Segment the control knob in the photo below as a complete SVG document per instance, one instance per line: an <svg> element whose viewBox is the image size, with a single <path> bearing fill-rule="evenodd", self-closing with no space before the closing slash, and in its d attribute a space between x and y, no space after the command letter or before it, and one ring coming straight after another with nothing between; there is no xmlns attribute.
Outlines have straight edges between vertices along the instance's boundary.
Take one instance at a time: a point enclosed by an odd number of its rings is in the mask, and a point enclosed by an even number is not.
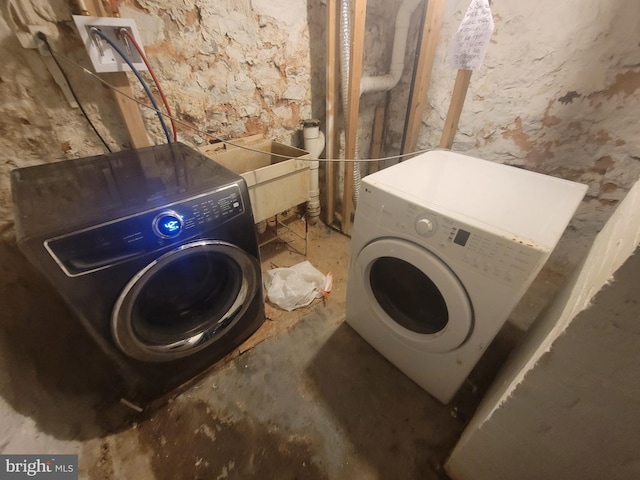
<svg viewBox="0 0 640 480"><path fill-rule="evenodd" d="M436 226L434 222L430 219L426 217L422 217L417 220L415 226L416 232L421 236L425 237L429 236L435 232Z"/></svg>
<svg viewBox="0 0 640 480"><path fill-rule="evenodd" d="M155 234L159 237L165 239L171 239L177 237L182 231L184 224L182 216L173 210L168 210L162 212L154 218L152 226Z"/></svg>

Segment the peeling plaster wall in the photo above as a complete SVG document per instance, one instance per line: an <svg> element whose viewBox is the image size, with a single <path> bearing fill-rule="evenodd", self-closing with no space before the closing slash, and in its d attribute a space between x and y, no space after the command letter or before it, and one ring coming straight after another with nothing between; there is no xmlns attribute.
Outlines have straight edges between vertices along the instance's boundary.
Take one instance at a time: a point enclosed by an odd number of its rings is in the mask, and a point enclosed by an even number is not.
<svg viewBox="0 0 640 480"><path fill-rule="evenodd" d="M150 26L141 31L147 51L166 78L167 92L176 107L177 115L201 130L224 138L235 138L260 132L274 138L291 141L301 120L311 115L309 34L306 3L302 1L277 4L263 0L193 2L186 1L167 7L165 2L140 0L134 7L121 7L121 15L135 18L139 24ZM206 142L205 136L186 131L184 139L199 143Z"/></svg>
<svg viewBox="0 0 640 480"><path fill-rule="evenodd" d="M0 17L0 48L2 52L2 61L0 65L0 235L12 227L11 197L9 183L9 171L14 168L31 165L60 158L103 153L101 145L89 130L77 109L71 109L46 68L39 54L34 50L27 50L22 48L2 17ZM88 87L79 89L80 97L86 101L85 107L89 116L95 121L103 135L115 147L125 136L125 131L119 124L118 116L112 106L112 100L108 91L98 84L92 84ZM52 22L57 18L71 18L69 10L64 1L52 1L50 11L41 13L44 21ZM82 61L81 51L70 46L67 29L63 27L55 48L66 52L73 61ZM64 67L73 85L80 85L86 80L82 72L66 63Z"/></svg>
<svg viewBox="0 0 640 480"><path fill-rule="evenodd" d="M553 260L561 269L574 265L640 172L637 156L638 90L640 83L640 4L618 0L525 1L513 2L493 0L492 7L497 25L484 65L473 77L453 149L502 163L507 163L589 184L589 192ZM321 1L220 0L165 2L154 0L124 0L120 2L122 16L136 18L149 56L178 117L197 131L180 126L180 139L195 146L209 140L208 134L228 139L259 133L285 143L301 145L299 120L324 117L325 47L325 4ZM11 229L12 218L8 174L13 167L102 153L103 149L77 110L70 109L36 52L23 49L0 18L0 39L3 57L0 76L0 230ZM374 93L361 97L359 139L361 158L368 157L375 105L389 101L383 154L396 155L402 136L423 4L412 17L403 78L390 94ZM468 4L468 0L446 1L441 33L418 148L437 146L456 74L445 66L445 53ZM129 147L109 90L73 64L62 62L92 119L114 150ZM363 75L378 75L388 72L398 1L368 0ZM47 9L34 2L43 20L56 23L59 35L52 39L53 47L84 67L88 66L86 55L73 31L70 7L74 2L51 0ZM154 112L143 110L151 141L158 144L164 140ZM132 85L138 99L147 102L133 77Z"/></svg>
<svg viewBox="0 0 640 480"><path fill-rule="evenodd" d="M227 139L261 133L276 140L295 145L301 143L300 121L324 110L324 61L310 61L324 49L321 28L324 10L320 4L299 0L291 2L271 2L264 0L183 1L170 3L150 0L119 1L121 16L134 18L138 24L146 51L158 75L176 116L185 124L179 125L179 139L191 145L199 145L211 140L211 136ZM0 70L0 217L0 233L11 229L12 223L9 172L13 168L61 159L100 154L105 151L77 109L71 109L51 77L37 51L22 48L4 20L0 17L0 38L3 60ZM129 147L128 138L112 99L112 92L95 78L84 73L79 66L91 69L71 18L70 1L52 0L47 11L38 10L43 22L56 23L58 34L49 38L53 48L77 64L60 59L89 115L114 151ZM143 115L152 143L163 143L164 138L155 113L143 108ZM134 76L131 76L132 87L139 100L148 103ZM314 96L311 89L323 89Z"/></svg>
<svg viewBox="0 0 640 480"><path fill-rule="evenodd" d="M552 260L560 266L575 265L594 236L640 174L640 158L638 154L640 110L640 4L621 0L517 1L493 0L491 6L496 26L483 66L472 76L453 149L486 159L518 166L588 184L588 194ZM445 65L447 49L469 3L465 0L446 1L439 43L418 148L430 148L438 145L449 103L456 72ZM399 88L392 96L387 142L389 152L396 153L401 142L407 91Z"/></svg>

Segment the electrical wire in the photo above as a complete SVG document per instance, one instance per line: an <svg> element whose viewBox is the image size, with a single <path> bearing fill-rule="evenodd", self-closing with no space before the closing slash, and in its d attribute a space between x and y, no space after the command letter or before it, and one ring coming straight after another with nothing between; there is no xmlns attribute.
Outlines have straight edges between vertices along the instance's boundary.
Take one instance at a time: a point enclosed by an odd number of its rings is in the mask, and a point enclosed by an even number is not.
<svg viewBox="0 0 640 480"><path fill-rule="evenodd" d="M283 155L273 152L269 152L253 148L221 138L203 130L201 130L189 123L174 117L173 120L178 124L194 132L203 137L211 139L221 143L253 152L268 155L272 157L290 160L292 156ZM158 115L167 116L165 113L142 102L130 95L122 91L72 59L62 54L57 53L58 56L74 66L82 70L88 75L93 77L110 89L136 103L142 107L155 111ZM296 158L296 160L308 162L312 162L316 161L323 162L374 162L394 160L410 157L434 150L434 148L413 151L412 152L372 159L357 159L331 158Z"/></svg>
<svg viewBox="0 0 640 480"><path fill-rule="evenodd" d="M165 107L172 126L173 136L173 142L177 141L177 131L176 126L171 109L160 83L154 71L143 50L132 34L126 28L121 28L119 31L120 35L124 35L133 45L138 52L153 79Z"/></svg>
<svg viewBox="0 0 640 480"><path fill-rule="evenodd" d="M172 141L166 125L163 118L163 114L159 109L157 104L146 83L139 72L135 67L131 61L117 45L96 27L91 27L90 33L97 35L109 44L128 65L132 71L136 76L144 89L148 97L152 104L160 122L168 143L172 143Z"/></svg>
<svg viewBox="0 0 640 480"><path fill-rule="evenodd" d="M45 34L39 31L36 37L44 43L65 80L70 91L82 114L88 123L102 143L108 152L113 152L89 117L73 88L69 79L64 70L58 61L51 47Z"/></svg>

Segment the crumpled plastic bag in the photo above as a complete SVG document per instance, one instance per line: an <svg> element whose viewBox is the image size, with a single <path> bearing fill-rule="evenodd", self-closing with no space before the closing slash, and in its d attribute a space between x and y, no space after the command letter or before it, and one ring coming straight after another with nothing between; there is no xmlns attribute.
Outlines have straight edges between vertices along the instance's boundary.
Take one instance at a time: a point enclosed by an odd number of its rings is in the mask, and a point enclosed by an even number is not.
<svg viewBox="0 0 640 480"><path fill-rule="evenodd" d="M331 272L326 276L318 270L308 261L304 261L291 267L270 269L265 274L265 285L269 301L282 309L289 311L308 305L316 298L326 297L331 288Z"/></svg>

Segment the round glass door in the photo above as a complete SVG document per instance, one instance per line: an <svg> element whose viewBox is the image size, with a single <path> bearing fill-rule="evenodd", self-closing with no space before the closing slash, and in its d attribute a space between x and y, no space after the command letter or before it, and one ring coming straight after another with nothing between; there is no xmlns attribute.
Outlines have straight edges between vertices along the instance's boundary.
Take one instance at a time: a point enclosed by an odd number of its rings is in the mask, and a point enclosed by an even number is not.
<svg viewBox="0 0 640 480"><path fill-rule="evenodd" d="M365 291L369 297L361 300L370 302L376 315L393 333L407 344L422 350L437 352L449 351L461 345L470 333L473 326L473 316L470 302L466 291L454 273L435 255L411 242L391 238L378 240L368 245L358 254L353 274L363 276L359 280L365 287Z"/></svg>
<svg viewBox="0 0 640 480"><path fill-rule="evenodd" d="M239 248L225 242L201 241L184 245L162 256L150 264L133 277L123 291L115 305L112 317L112 330L116 343L128 356L145 361L162 361L171 360L192 354L211 344L239 320L258 289L260 274L258 262Z"/></svg>

